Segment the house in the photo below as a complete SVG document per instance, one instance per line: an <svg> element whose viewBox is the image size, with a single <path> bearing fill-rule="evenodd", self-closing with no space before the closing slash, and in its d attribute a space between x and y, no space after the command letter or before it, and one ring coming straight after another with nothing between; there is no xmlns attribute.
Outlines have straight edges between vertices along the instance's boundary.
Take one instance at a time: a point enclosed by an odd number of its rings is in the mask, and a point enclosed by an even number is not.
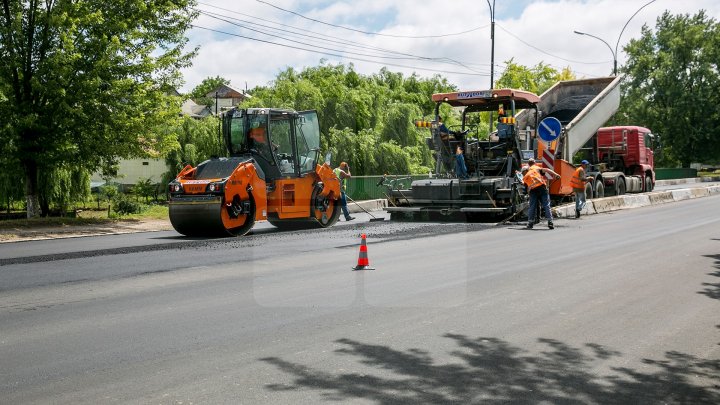
<svg viewBox="0 0 720 405"><path fill-rule="evenodd" d="M150 158L145 158L141 159L121 159L118 164L118 177L112 180L121 185L124 191L137 183L141 179L150 179L152 183L161 183L163 174L169 169L164 159ZM95 188L106 183L99 171L91 175L91 188Z"/></svg>
<svg viewBox="0 0 720 405"><path fill-rule="evenodd" d="M213 114L218 113L236 106L243 101L251 97L251 96L243 91L238 90L228 85L222 85L212 91L207 93L205 97L211 100L214 104L210 107Z"/></svg>
<svg viewBox="0 0 720 405"><path fill-rule="evenodd" d="M208 106L195 103L192 99L187 99L181 107L182 114L189 116L193 118L200 119L204 118L213 114L213 110Z"/></svg>

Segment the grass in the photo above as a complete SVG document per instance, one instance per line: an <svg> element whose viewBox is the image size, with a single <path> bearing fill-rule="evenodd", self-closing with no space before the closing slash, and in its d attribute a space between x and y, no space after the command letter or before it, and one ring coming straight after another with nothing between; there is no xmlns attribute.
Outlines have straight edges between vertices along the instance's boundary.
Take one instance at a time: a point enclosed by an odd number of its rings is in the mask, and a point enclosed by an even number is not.
<svg viewBox="0 0 720 405"><path fill-rule="evenodd" d="M699 176L697 177L715 177L719 175L720 175L720 169L712 171L698 171L697 175Z"/></svg>
<svg viewBox="0 0 720 405"><path fill-rule="evenodd" d="M168 207L165 205L149 205L147 209L139 214L124 215L120 216L113 211L109 219L107 208L99 210L95 209L82 210L76 218L70 217L46 217L26 219L18 219L4 220L0 221L0 229L27 229L49 227L61 227L106 224L116 222L136 222L146 220L168 220Z"/></svg>

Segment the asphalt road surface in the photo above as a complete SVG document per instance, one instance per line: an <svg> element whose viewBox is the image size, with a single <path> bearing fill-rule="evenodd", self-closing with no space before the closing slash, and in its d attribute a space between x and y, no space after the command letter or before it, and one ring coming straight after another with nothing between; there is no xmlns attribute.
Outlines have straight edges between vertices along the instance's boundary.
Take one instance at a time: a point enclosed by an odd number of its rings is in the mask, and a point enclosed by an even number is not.
<svg viewBox="0 0 720 405"><path fill-rule="evenodd" d="M354 403L382 404L533 403L657 403L720 404L720 218L717 214L720 195L662 205L557 221L555 231L540 225L530 232L517 225L438 223L354 222L324 230L293 232L263 231L244 238L217 240L188 240L167 235L152 243L113 240L116 236L67 240L48 249L46 241L15 243L17 256L3 246L0 267L0 403L184 403L281 404ZM351 271L358 261L361 232L367 235L367 253L374 271Z"/></svg>

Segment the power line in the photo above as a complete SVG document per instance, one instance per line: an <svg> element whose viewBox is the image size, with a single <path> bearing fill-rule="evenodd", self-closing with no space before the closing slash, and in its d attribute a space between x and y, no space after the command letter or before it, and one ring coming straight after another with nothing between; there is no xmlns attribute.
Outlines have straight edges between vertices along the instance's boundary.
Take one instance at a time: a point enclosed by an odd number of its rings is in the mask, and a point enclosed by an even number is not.
<svg viewBox="0 0 720 405"><path fill-rule="evenodd" d="M196 10L207 17L231 24L244 29L284 40L310 46L316 46L319 48L339 52L344 52L362 56L374 57L386 59L393 59L416 60L441 62L446 61L453 64L465 67L469 70L474 71L474 70L460 62L447 58L426 57L422 56L358 44L347 41L328 39L312 35L300 34L296 32L272 27L243 20L230 17L225 17L218 14L201 10ZM305 37L331 43L344 45L349 47L372 50L392 55L402 55L400 56L391 56L362 54L318 46L313 44L297 41L271 33L253 28L230 20L239 21L244 23L262 27L271 30L278 31L296 36Z"/></svg>
<svg viewBox="0 0 720 405"><path fill-rule="evenodd" d="M423 68L415 66L410 66L390 63L386 63L362 58L350 57L340 54L314 50L302 47L284 44L279 43L227 32L193 24L192 27L208 31L226 35L250 40L293 49L299 50L352 60L383 65L405 68L440 73L473 76L489 76L489 74L449 71L433 69Z"/></svg>
<svg viewBox="0 0 720 405"><path fill-rule="evenodd" d="M528 43L521 39L517 36L503 27L499 24L497 24L502 30L511 36L527 46L539 52L557 59L572 63L585 64L604 64L608 61L602 62L585 62L567 59L547 52L533 45Z"/></svg>
<svg viewBox="0 0 720 405"><path fill-rule="evenodd" d="M199 2L197 4L250 18L257 21L263 21L283 28L275 27L199 9L197 11L206 16L244 29L292 43L322 49L327 52L262 40L198 26L196 27L224 34L291 48L348 59L352 59L377 64L382 64L381 62L347 56L352 55L371 58L402 60L415 60L425 62L447 63L463 67L474 73L447 71L436 69L422 68L385 63L387 65L443 73L479 76L488 76L488 73L479 71L472 66L488 66L486 64L462 62L446 57L429 57L396 51L349 41L333 36L297 27L205 3ZM329 48L279 35L276 32L284 33L297 38L307 38L346 47L380 52L382 54L373 54L354 52L343 49ZM608 62L584 62L567 59L547 52L523 40L505 28L500 26L506 33L532 49L557 59L572 63L585 64L602 64ZM315 22L366 34L393 36L383 34L371 33L346 27L338 26L303 16L292 11L283 9L261 0L256 0L262 3L281 10ZM455 34L417 37L398 36L402 38L436 38ZM248 26L248 24L256 27L260 27L275 32L268 32ZM486 25L464 33L487 27ZM504 69L507 67L497 64L500 68ZM561 70L566 67L556 67ZM586 74L578 71L579 74Z"/></svg>
<svg viewBox="0 0 720 405"><path fill-rule="evenodd" d="M199 9L197 11L209 17L226 22L230 24L266 35L282 39L291 42L298 42L303 45L312 46L317 45L298 41L282 37L276 34L265 32L251 28L245 25L238 24L227 20L230 19L272 30L290 34L295 36L306 37L326 42L343 45L356 48L374 50L390 54L406 56L410 58L377 55L357 54L363 56L391 59L412 59L426 61L435 61L441 63L447 63L463 67L475 73L482 73L477 70L460 61L446 57L429 57L400 52L377 47L369 46L338 39L340 38L320 33L257 17L204 3L197 3L221 10L225 12L241 15L254 19L267 22L282 27L278 28L254 22L231 17ZM344 52L353 53L343 50L321 47L321 48L335 52ZM316 35L309 35L300 33L295 31L308 32ZM292 29L293 31L283 28Z"/></svg>
<svg viewBox="0 0 720 405"><path fill-rule="evenodd" d="M290 10L285 9L262 0L255 0L259 2L287 13L295 15L304 19L325 25L346 30L360 33L368 35L382 36L386 37L401 38L419 39L438 38L462 35L473 32L486 27L487 26L478 27L462 32L446 34L422 36L410 36L402 35L384 34L376 32L369 32L334 24L311 18Z"/></svg>

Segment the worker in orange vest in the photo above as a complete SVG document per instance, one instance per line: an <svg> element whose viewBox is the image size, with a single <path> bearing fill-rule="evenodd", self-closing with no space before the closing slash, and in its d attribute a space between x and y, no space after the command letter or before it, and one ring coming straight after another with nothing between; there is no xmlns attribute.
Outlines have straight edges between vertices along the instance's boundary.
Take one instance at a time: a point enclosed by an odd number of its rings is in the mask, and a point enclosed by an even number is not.
<svg viewBox="0 0 720 405"><path fill-rule="evenodd" d="M582 209L584 209L586 202L585 186L586 182L593 180L587 177L585 171L589 163L587 160L582 160L581 165L577 167L571 179L571 183L575 196L575 217L579 219Z"/></svg>
<svg viewBox="0 0 720 405"><path fill-rule="evenodd" d="M550 201L547 182L545 175L550 174L556 178L561 177L555 172L548 168L543 168L535 164L535 160L530 158L528 162L530 166L527 169L523 168L523 182L527 187L530 198L528 213L528 220L527 229L532 229L535 222L535 216L537 212L537 203L541 203L548 221L548 229L554 229L550 205Z"/></svg>

